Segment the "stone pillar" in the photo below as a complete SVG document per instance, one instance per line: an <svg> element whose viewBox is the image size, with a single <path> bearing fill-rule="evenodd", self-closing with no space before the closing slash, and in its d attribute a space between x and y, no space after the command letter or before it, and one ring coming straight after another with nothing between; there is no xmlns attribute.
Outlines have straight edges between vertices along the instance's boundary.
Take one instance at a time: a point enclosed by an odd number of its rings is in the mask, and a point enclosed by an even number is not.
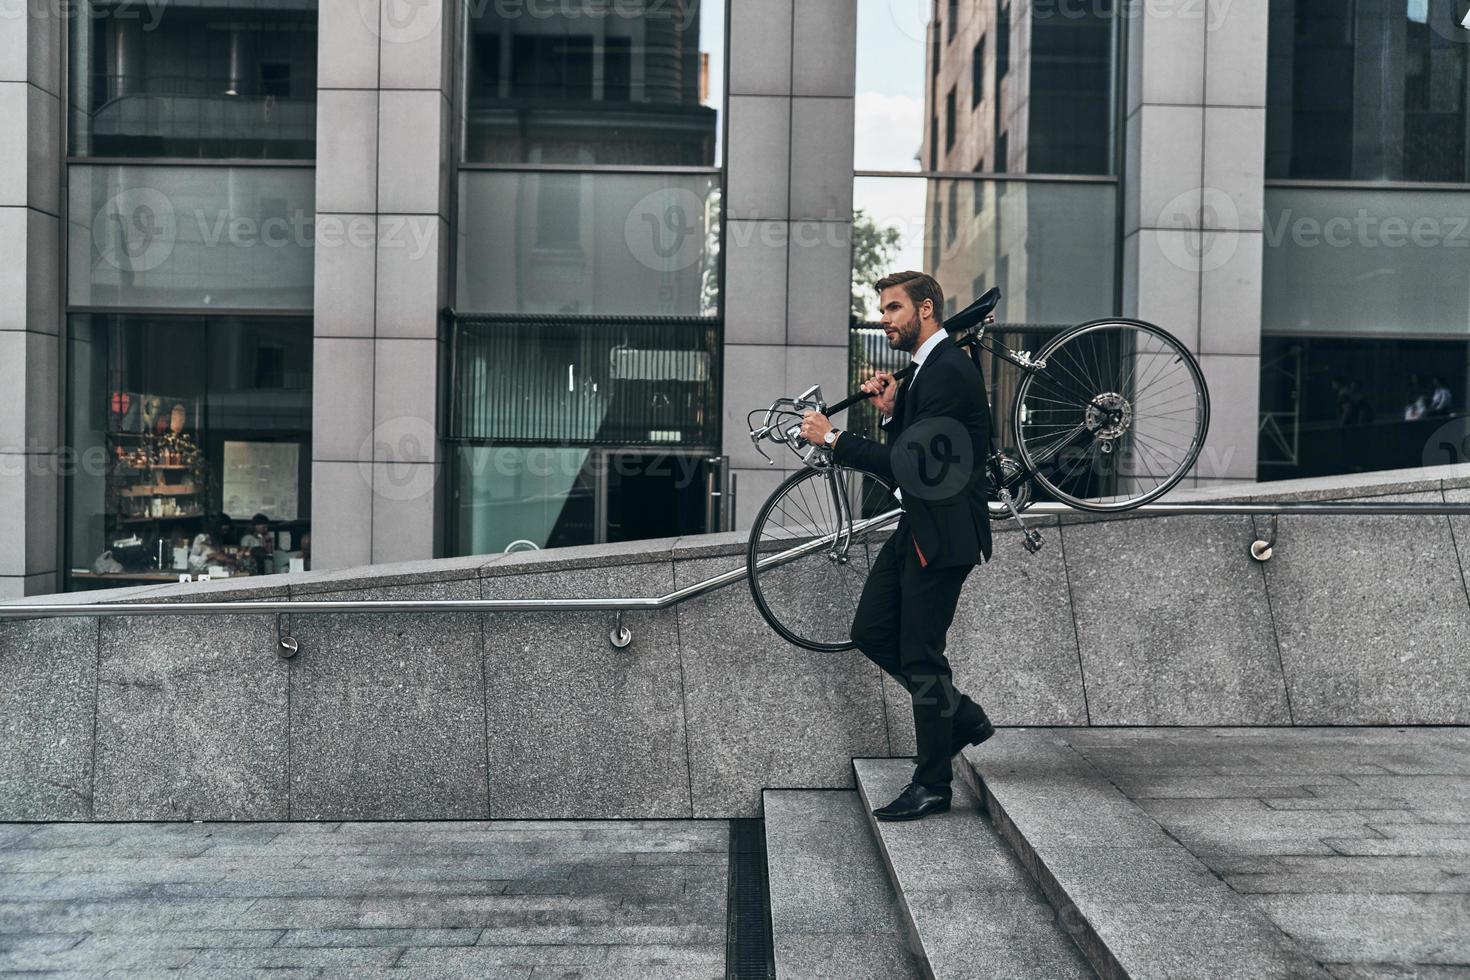
<svg viewBox="0 0 1470 980"><path fill-rule="evenodd" d="M0 327L0 541L0 599L49 593L59 588L59 481L61 325L60 273L62 26L51 5L15 0L0 9L0 167Z"/></svg>
<svg viewBox="0 0 1470 980"><path fill-rule="evenodd" d="M1123 314L1159 324L1197 352L1211 395L1212 419L1205 451L1186 485L1256 479L1259 388L1268 5L1209 0L1207 4L1161 5L1134 0L1127 9L1126 159L1124 177Z"/></svg>
<svg viewBox="0 0 1470 980"><path fill-rule="evenodd" d="M319 569L434 557L442 550L439 482L442 469L438 439L440 339L439 314L448 298L448 222L454 5L446 0L323 0L320 19L319 59L313 444L313 559Z"/></svg>
<svg viewBox="0 0 1470 980"><path fill-rule="evenodd" d="M855 86L856 6L849 0L740 0L731 7L725 213L723 444L738 480L737 527L748 528L762 502L796 463L789 453L768 467L747 439L746 413L818 383L830 402L847 393L853 166L853 102Z"/></svg>

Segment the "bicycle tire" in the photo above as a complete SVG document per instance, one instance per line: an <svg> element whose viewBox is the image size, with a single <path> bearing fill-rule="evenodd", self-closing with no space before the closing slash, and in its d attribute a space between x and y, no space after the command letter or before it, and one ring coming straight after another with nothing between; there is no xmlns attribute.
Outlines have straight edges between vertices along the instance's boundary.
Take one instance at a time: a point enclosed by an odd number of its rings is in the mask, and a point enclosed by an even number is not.
<svg viewBox="0 0 1470 980"><path fill-rule="evenodd" d="M820 550L783 564L762 566L760 560L835 530L837 522L807 502L799 534L774 524L784 501L813 480L827 480L829 472L840 481L856 480L861 488L855 502L859 511L853 514L849 527L866 518L861 512L887 497L893 511L898 508L888 484L872 474L840 467L832 469L803 468L785 479L763 504L751 527L746 554L748 583L756 609L777 634L791 644L816 652L842 652L855 647L848 632L862 585L881 544L881 538L891 531L892 523L856 532L842 564ZM808 569L822 572L821 589L786 591ZM834 580L827 577L831 569L847 569L853 574ZM818 637L812 626L821 623L839 624ZM862 559L855 564L850 557L856 549ZM819 491L830 495L830 486Z"/></svg>
<svg viewBox="0 0 1470 980"><path fill-rule="evenodd" d="M1123 318L1109 318L1076 325L1053 338L1036 356L1048 367L1025 375L1017 389L1012 406L1012 427L1023 464L1037 484L1058 500L1080 510L1104 513L1130 510L1156 499L1178 484L1197 461L1208 432L1210 413L1208 390L1197 360L1179 340L1155 324ZM1137 469L1125 475L1119 460L1131 456L1155 483L1137 491L1091 497L1077 493L1078 460L1097 450L1115 469L1111 479L1138 481ZM1186 408L1148 416L1156 428L1145 438L1138 395L1165 381L1174 389L1186 388L1163 404L1185 401ZM1177 460L1163 458L1160 417L1192 412L1192 416L1177 423L1193 429ZM1096 449L1072 456L1072 468L1064 472L1061 464L1051 465L1081 429L1092 434ZM1160 346L1158 351L1125 350L1127 336L1150 338ZM1101 334L1112 327L1120 330L1115 351ZM1183 371L1177 382L1162 375L1175 364ZM1045 432L1053 441L1044 445L1038 431L1047 426L1062 433ZM1039 385L1049 385L1050 398L1034 392ZM1160 475L1146 472L1156 465L1169 471ZM1162 359L1140 368L1144 356ZM1080 470L1081 486L1087 486L1088 470ZM1091 337L1086 350L1082 340ZM1088 373L1096 367L1097 379Z"/></svg>

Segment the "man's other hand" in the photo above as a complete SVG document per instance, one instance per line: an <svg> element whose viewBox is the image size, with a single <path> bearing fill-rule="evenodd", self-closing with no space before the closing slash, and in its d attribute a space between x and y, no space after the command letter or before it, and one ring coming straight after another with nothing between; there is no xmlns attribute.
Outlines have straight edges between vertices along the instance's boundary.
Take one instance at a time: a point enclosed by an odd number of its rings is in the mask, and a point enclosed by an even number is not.
<svg viewBox="0 0 1470 980"><path fill-rule="evenodd" d="M825 415L815 411L804 412L801 428L801 437L808 442L818 445L824 445L825 435L834 427Z"/></svg>
<svg viewBox="0 0 1470 980"><path fill-rule="evenodd" d="M861 385L861 390L873 394L871 402L884 416L891 416L895 409L898 386L895 382L892 374L885 372L879 372Z"/></svg>

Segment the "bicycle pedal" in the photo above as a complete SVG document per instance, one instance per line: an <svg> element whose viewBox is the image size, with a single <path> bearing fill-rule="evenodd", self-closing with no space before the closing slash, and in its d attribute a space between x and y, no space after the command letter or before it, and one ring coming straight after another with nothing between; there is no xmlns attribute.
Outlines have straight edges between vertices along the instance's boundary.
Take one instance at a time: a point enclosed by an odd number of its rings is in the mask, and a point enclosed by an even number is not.
<svg viewBox="0 0 1470 980"><path fill-rule="evenodd" d="M1024 535L1023 542L1024 546L1028 552L1034 554L1040 551L1044 543L1042 536L1039 532L1031 529L1027 529Z"/></svg>

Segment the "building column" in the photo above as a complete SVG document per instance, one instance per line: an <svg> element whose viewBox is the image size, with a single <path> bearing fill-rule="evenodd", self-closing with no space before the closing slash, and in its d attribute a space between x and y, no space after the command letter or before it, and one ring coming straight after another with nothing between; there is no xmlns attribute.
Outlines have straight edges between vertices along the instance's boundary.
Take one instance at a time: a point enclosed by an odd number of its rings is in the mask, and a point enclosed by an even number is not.
<svg viewBox="0 0 1470 980"><path fill-rule="evenodd" d="M441 551L439 410L440 312L448 301L448 227L454 4L446 0L423 4L410 0L323 0L320 20L319 59L313 442L313 560L318 569L436 557Z"/></svg>
<svg viewBox="0 0 1470 980"><path fill-rule="evenodd" d="M1126 87L1126 158L1124 175L1123 314L1152 322L1176 335L1198 354L1211 397L1211 425L1205 448L1187 486L1256 479L1258 434L1268 5L1209 0L1206 5L1160 6L1133 0L1128 9L1128 77Z"/></svg>
<svg viewBox="0 0 1470 980"><path fill-rule="evenodd" d="M59 538L61 382L60 214L62 25L50 6L21 3L0 20L0 157L0 277L0 475L0 567L0 599L55 592L59 585Z"/></svg>
<svg viewBox="0 0 1470 980"><path fill-rule="evenodd" d="M847 0L744 0L732 5L729 31L730 67L726 148L725 219L723 447L738 482L736 527L748 528L762 503L798 462L783 449L769 467L748 441L747 412L819 383L828 402L847 394L853 171L853 102L855 89L856 5Z"/></svg>

